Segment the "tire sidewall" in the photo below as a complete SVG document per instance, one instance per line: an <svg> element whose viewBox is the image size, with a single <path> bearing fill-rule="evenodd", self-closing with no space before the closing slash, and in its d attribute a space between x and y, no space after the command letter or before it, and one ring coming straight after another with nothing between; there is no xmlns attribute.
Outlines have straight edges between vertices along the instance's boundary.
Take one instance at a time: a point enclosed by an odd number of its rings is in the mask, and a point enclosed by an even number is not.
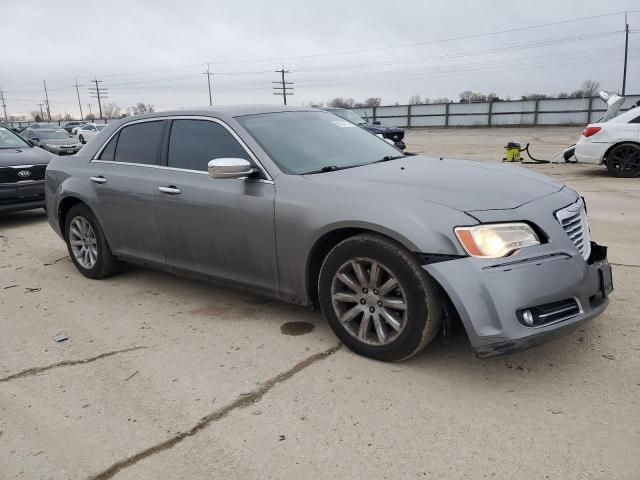
<svg viewBox="0 0 640 480"><path fill-rule="evenodd" d="M630 147L634 148L640 152L640 146L632 143L622 143L615 146L610 152L608 156L607 167L610 174L616 177L621 178L634 178L640 175L640 167L636 172L632 173L626 172L622 172L615 168L613 164L610 160L616 150L626 147Z"/></svg>
<svg viewBox="0 0 640 480"><path fill-rule="evenodd" d="M70 209L65 220L65 238L69 255L77 269L86 277L95 279L103 277L107 266L107 258L110 254L104 235L96 218L90 209L84 205L76 205ZM70 242L70 227L72 220L77 217L81 217L89 222L96 236L97 250L97 260L93 268L89 269L84 268L77 260L73 253Z"/></svg>
<svg viewBox="0 0 640 480"><path fill-rule="evenodd" d="M414 265L409 264L404 257L397 254L397 248L388 243L353 237L340 243L329 252L321 268L318 286L318 296L323 313L333 331L344 344L357 353L372 358L385 361L397 361L409 357L421 349L423 342L427 322L431 321L427 296L425 281L425 275L415 269L420 267L414 260ZM359 257L366 257L374 259L386 266L397 279L406 295L407 309L407 322L405 328L393 342L387 345L376 346L363 343L349 333L338 318L334 310L331 295L331 285L336 271L348 260Z"/></svg>

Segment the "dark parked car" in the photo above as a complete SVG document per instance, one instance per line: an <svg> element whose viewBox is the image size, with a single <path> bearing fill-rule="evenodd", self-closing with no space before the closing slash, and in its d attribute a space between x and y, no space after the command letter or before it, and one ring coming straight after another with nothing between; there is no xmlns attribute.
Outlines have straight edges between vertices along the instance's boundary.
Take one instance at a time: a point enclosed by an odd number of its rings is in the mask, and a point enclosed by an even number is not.
<svg viewBox="0 0 640 480"><path fill-rule="evenodd" d="M81 149L82 145L72 137L63 129L49 130L44 129L32 130L28 129L21 135L33 144L50 152L59 155L71 155L76 153Z"/></svg>
<svg viewBox="0 0 640 480"><path fill-rule="evenodd" d="M372 133L380 136L393 142L396 147L404 150L406 146L403 140L404 136L404 129L397 127L392 127L382 126L378 120L371 123L361 117L351 110L339 108L327 108L326 110L334 114L359 126Z"/></svg>
<svg viewBox="0 0 640 480"><path fill-rule="evenodd" d="M401 360L417 353L459 317L478 356L503 354L532 346L577 328L606 309L613 282L605 248L591 241L584 203L577 193L551 177L509 165L405 155L383 140L330 113L313 109L270 106L232 106L156 113L116 121L105 128L74 157L54 157L46 173L47 218L55 231L66 241L70 257L79 271L89 278L102 278L117 271L120 261L129 261L249 288L295 303L320 306L334 333L348 346L360 354L387 361Z"/></svg>
<svg viewBox="0 0 640 480"><path fill-rule="evenodd" d="M52 155L44 150L33 146L15 133L4 127L0 127L0 212L6 212L45 207L44 190L44 180L46 167Z"/></svg>
<svg viewBox="0 0 640 480"><path fill-rule="evenodd" d="M73 129L80 126L88 122L76 121L71 121L67 123L62 127L68 134L72 134L73 133Z"/></svg>

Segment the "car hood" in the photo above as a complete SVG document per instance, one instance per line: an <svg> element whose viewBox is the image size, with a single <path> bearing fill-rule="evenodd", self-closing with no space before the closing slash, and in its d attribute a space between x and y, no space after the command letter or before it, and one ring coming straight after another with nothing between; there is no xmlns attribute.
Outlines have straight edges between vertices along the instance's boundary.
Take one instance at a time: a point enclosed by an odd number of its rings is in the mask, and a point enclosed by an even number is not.
<svg viewBox="0 0 640 480"><path fill-rule="evenodd" d="M38 147L13 149L0 149L0 167L21 165L44 164L48 164L50 159L52 158L52 154Z"/></svg>
<svg viewBox="0 0 640 480"><path fill-rule="evenodd" d="M72 138L67 138L65 139L42 139L41 142L42 144L57 145L74 145L78 143L78 141Z"/></svg>
<svg viewBox="0 0 640 480"><path fill-rule="evenodd" d="M308 180L354 190L354 195L371 195L371 198L385 198L392 202L394 198L410 196L465 212L492 210L512 209L561 190L564 185L544 175L538 174L525 168L500 163L445 159L421 156L407 156L405 158L336 171L305 176Z"/></svg>

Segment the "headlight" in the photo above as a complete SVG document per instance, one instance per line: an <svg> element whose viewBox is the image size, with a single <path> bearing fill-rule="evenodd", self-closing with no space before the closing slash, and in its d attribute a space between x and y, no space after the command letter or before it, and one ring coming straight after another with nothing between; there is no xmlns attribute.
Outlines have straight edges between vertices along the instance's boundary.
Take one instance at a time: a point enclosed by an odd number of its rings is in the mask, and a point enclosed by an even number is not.
<svg viewBox="0 0 640 480"><path fill-rule="evenodd" d="M459 227L455 229L455 234L465 250L468 254L475 257L490 258L499 258L504 257L524 247L539 245L540 239L531 227L526 223L516 223L488 224L469 227Z"/></svg>
<svg viewBox="0 0 640 480"><path fill-rule="evenodd" d="M49 144L45 144L46 147L51 148L58 148L58 146L56 145Z"/></svg>

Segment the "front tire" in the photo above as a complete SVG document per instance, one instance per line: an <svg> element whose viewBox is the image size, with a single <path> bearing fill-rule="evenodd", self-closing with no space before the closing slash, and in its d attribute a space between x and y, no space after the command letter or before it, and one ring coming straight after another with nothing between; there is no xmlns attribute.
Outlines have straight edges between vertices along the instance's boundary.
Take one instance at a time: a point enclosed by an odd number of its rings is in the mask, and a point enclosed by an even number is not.
<svg viewBox="0 0 640 480"><path fill-rule="evenodd" d="M81 144L85 144L86 143L84 137L81 135L79 135L79 140Z"/></svg>
<svg viewBox="0 0 640 480"><path fill-rule="evenodd" d="M412 253L396 243L376 234L361 234L342 241L331 250L323 262L319 275L318 296L323 313L333 331L344 344L358 354L383 361L398 361L408 358L422 350L437 334L442 320L442 303L435 283L421 267Z"/></svg>
<svg viewBox="0 0 640 480"><path fill-rule="evenodd" d="M607 156L607 168L610 174L616 177L625 178L632 178L640 175L640 146L632 143L621 143L612 149Z"/></svg>
<svg viewBox="0 0 640 480"><path fill-rule="evenodd" d="M107 277L117 271L119 267L119 262L112 254L103 232L96 218L90 209L85 204L77 204L71 208L66 217L65 224L65 237L69 254L75 266L84 276L94 279L99 279Z"/></svg>

